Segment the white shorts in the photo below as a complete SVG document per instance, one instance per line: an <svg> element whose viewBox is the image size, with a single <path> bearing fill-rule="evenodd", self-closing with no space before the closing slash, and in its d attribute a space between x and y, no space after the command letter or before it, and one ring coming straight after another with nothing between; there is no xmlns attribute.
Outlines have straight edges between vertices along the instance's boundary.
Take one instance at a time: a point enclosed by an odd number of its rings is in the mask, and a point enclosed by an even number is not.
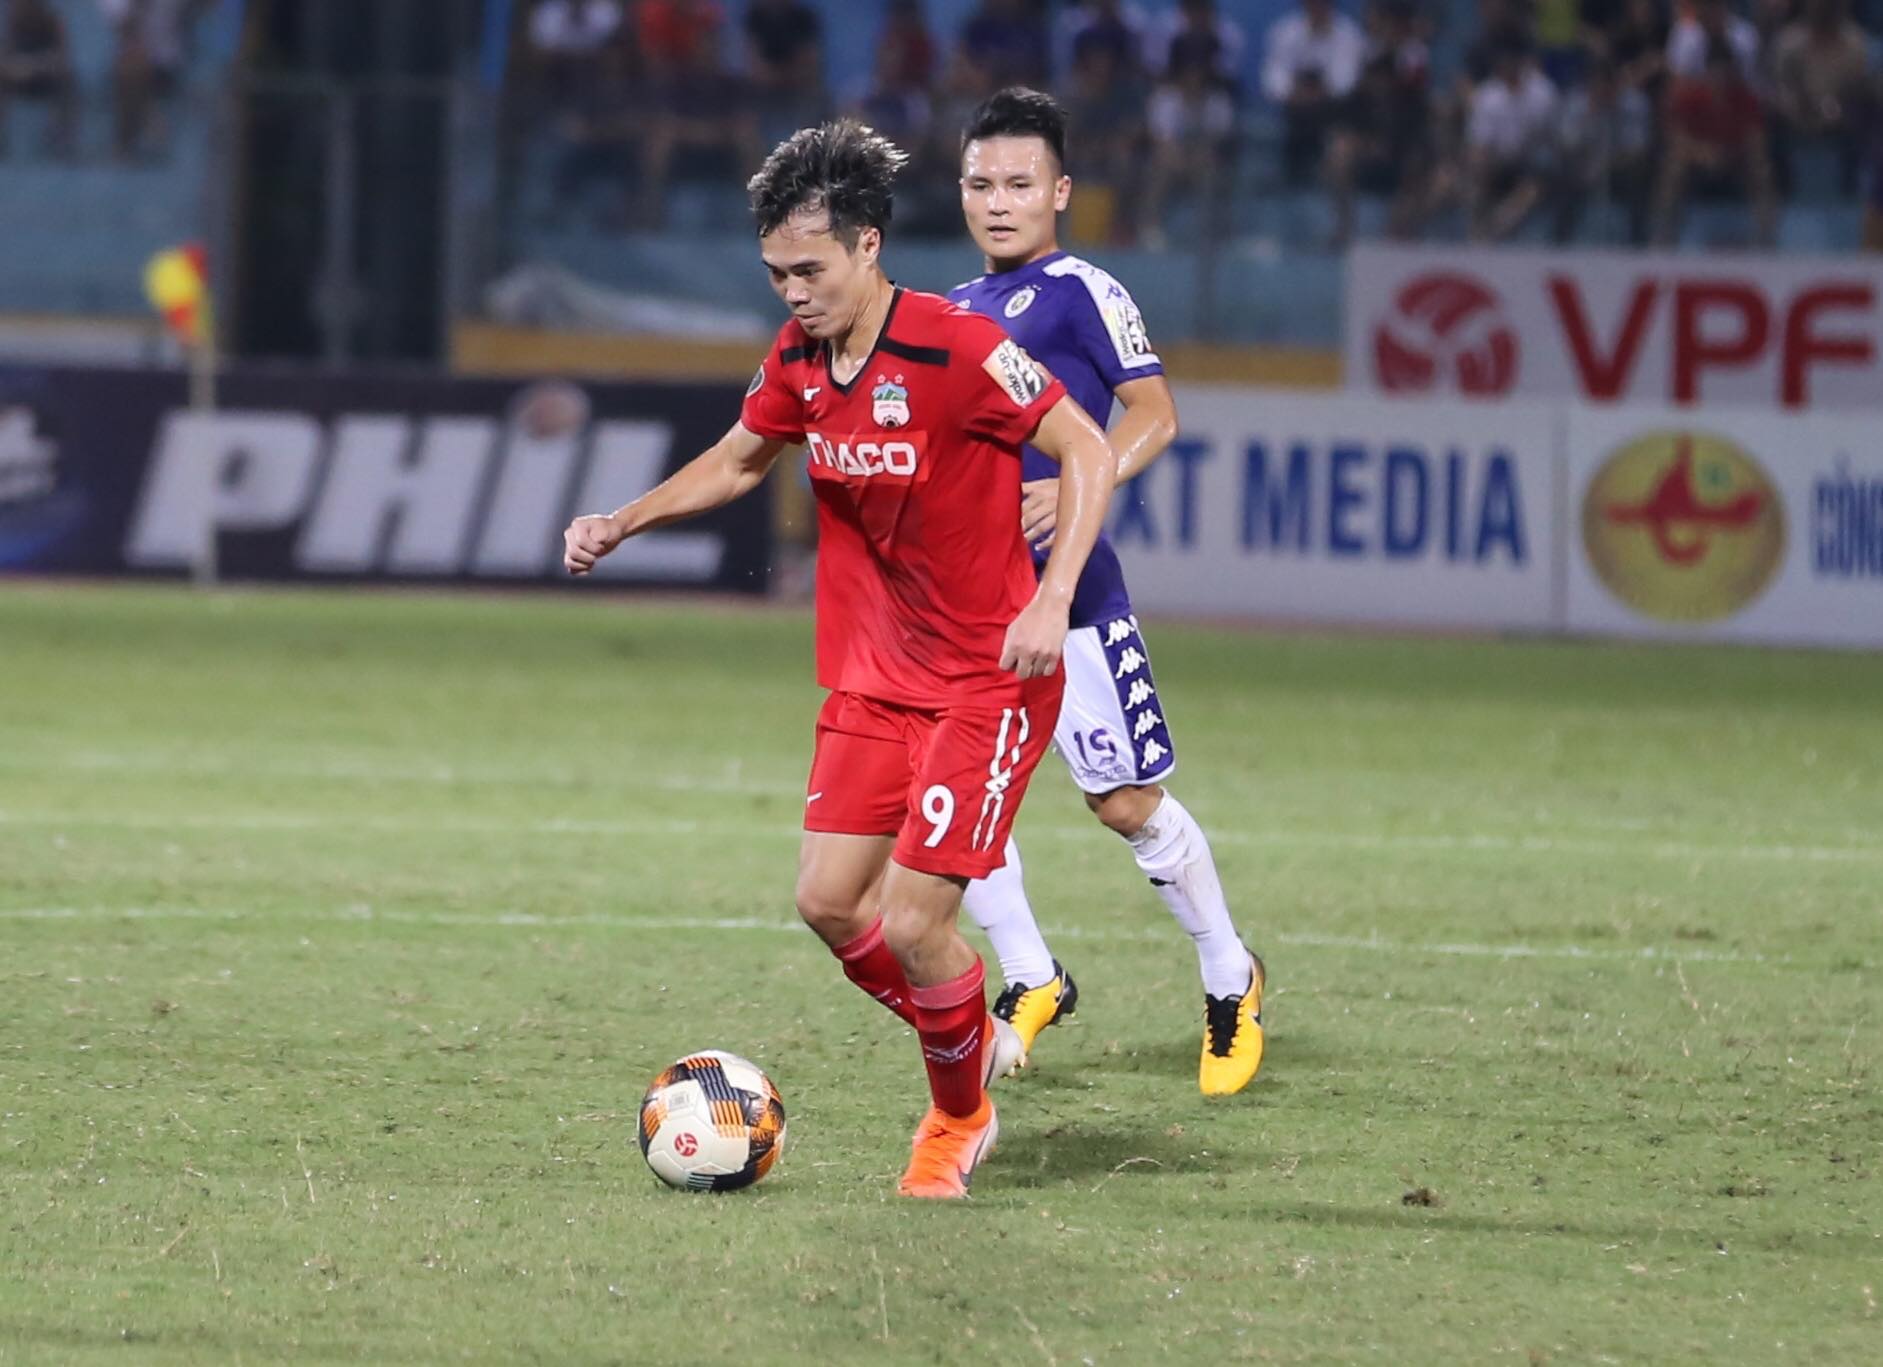
<svg viewBox="0 0 1883 1367"><path fill-rule="evenodd" d="M1126 785L1146 785L1170 775L1176 764L1173 744L1154 685L1148 653L1134 616L1095 626L1075 628L1067 636L1062 663L1066 678L1064 703L1053 739L1077 786L1089 794L1102 794Z"/></svg>

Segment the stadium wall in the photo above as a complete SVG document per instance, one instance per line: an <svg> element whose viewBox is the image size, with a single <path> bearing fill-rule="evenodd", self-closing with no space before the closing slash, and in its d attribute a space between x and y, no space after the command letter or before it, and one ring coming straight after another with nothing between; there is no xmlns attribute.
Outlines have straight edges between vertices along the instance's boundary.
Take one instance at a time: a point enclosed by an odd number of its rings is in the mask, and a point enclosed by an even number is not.
<svg viewBox="0 0 1883 1367"><path fill-rule="evenodd" d="M1170 453L1117 497L1110 527L1142 609L1162 614L1420 629L1592 633L1667 639L1883 647L1883 460L1874 418L1747 407L1440 402L1179 384L1184 431ZM623 384L238 369L223 379L215 412L191 409L182 375L154 370L0 369L0 571L185 576L212 562L230 578L534 584L561 583L559 531L573 511L614 505L642 490L721 434L741 390L725 383ZM636 541L606 562L605 578L624 585L769 591L781 548L773 516L799 484L787 477L710 518Z"/></svg>

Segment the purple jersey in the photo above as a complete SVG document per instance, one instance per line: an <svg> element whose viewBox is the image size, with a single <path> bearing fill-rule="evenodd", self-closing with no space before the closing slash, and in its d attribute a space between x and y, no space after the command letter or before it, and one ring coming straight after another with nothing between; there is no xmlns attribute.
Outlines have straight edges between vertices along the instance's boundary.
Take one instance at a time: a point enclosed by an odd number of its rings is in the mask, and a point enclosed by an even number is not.
<svg viewBox="0 0 1883 1367"><path fill-rule="evenodd" d="M1070 394L1101 426L1108 425L1116 389L1129 380L1164 374L1159 358L1151 349L1141 315L1126 290L1108 273L1077 257L1057 252L1014 270L984 275L950 290L949 300L998 321L1018 344L1063 383ZM1102 535L1091 553L1075 593L1068 624L1074 628L1097 625L1130 616L1131 608L1119 560L1108 539ZM1031 446L1023 447L1023 480L1056 478L1058 464ZM1044 566L1048 553L1034 549L1035 570Z"/></svg>

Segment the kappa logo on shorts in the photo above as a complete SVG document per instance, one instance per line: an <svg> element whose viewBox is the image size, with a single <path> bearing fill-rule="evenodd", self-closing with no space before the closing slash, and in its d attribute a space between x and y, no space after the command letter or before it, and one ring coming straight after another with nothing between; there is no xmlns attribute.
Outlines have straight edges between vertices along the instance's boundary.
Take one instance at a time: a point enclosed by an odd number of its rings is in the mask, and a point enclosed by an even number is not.
<svg viewBox="0 0 1883 1367"><path fill-rule="evenodd" d="M1122 679L1129 675L1136 673L1148 663L1146 657L1134 647L1128 647L1120 656L1115 678Z"/></svg>

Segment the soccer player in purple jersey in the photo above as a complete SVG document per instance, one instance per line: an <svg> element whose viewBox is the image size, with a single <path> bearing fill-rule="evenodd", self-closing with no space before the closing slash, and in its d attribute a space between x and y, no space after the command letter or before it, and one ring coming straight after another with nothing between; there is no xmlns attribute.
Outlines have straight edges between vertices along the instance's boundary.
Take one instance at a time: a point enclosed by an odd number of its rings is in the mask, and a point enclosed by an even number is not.
<svg viewBox="0 0 1883 1367"><path fill-rule="evenodd" d="M1231 919L1208 842L1197 821L1163 785L1177 758L1116 552L1101 536L1075 589L1064 656L1066 690L1055 743L1097 819L1125 840L1141 870L1196 945L1206 999L1198 1085L1206 1095L1237 1093L1254 1078L1262 1058L1264 965L1243 944ZM1011 337L1059 378L1084 410L1103 420L1118 400L1123 413L1109 432L1121 485L1149 466L1177 435L1174 400L1132 297L1110 274L1058 248L1055 216L1067 206L1073 184L1065 171L1065 112L1050 96L1021 87L996 92L975 113L963 133L961 192L966 224L984 255L987 273L950 291L950 300L999 321ZM999 956L1006 986L994 1007L1030 1047L1042 1029L1074 1011L1078 988L1041 937L1025 894L1018 848L1009 839L1004 867L969 885L963 903ZM1023 450L1023 528L1041 565L1056 527L1057 466L1029 446Z"/></svg>

